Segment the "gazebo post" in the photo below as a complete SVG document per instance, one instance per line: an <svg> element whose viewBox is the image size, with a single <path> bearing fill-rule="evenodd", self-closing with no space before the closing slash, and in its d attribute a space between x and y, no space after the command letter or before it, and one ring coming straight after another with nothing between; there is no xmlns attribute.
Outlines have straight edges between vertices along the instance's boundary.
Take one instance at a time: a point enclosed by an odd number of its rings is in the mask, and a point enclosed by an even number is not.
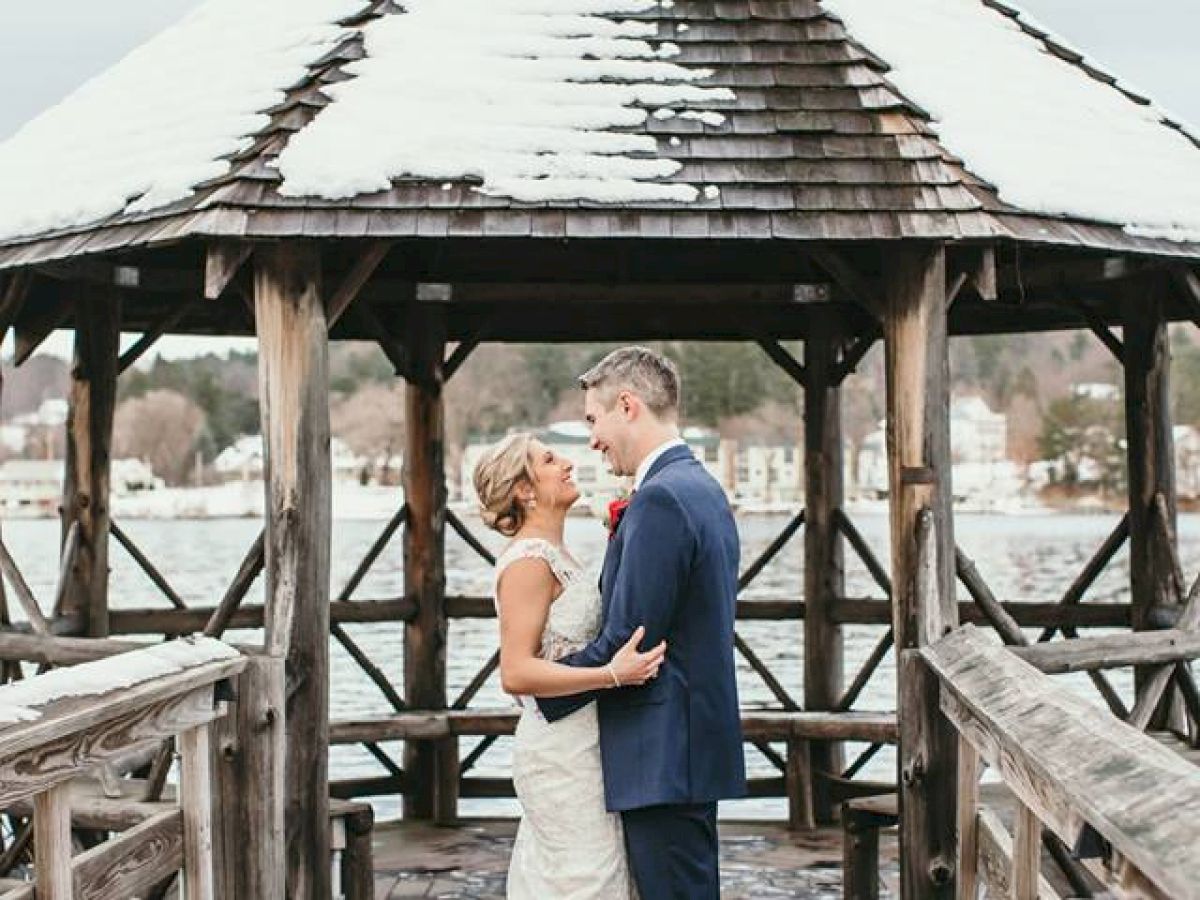
<svg viewBox="0 0 1200 900"><path fill-rule="evenodd" d="M1156 607L1181 603L1174 585L1172 560L1176 551L1169 539L1175 533L1176 517L1173 432L1169 405L1169 337L1164 307L1166 286L1158 280L1140 283L1136 295L1125 298L1122 305L1124 346L1123 350L1130 529L1130 575L1132 627L1136 632L1154 627L1150 616ZM1152 668L1140 667L1135 670L1135 684L1139 694ZM1166 528L1156 519L1164 515Z"/></svg>
<svg viewBox="0 0 1200 900"><path fill-rule="evenodd" d="M109 636L108 598L108 545L110 514L111 451L116 400L121 319L121 296L115 287L73 286L80 292L74 304L75 340L66 426L66 455L61 516L64 543L72 525L78 523L78 547L73 564L65 575L62 609L53 613L80 617L83 634L92 638Z"/></svg>
<svg viewBox="0 0 1200 900"><path fill-rule="evenodd" d="M954 896L957 735L940 714L936 681L913 651L937 638L943 629L956 624L953 523L951 505L946 265L944 245L914 244L886 251L884 267L887 429L893 595L893 623L899 655L897 712L900 730L898 781L901 819L901 896L909 900L932 900ZM932 513L936 536L936 558L933 562L936 600L918 590L917 521L926 510Z"/></svg>
<svg viewBox="0 0 1200 900"><path fill-rule="evenodd" d="M804 438L805 444L804 706L809 711L833 710L843 689L843 628L833 619L833 607L844 593L844 564L842 543L835 516L843 501L843 456L840 396L835 373L839 330L831 315L816 313L805 342ZM835 822L836 808L823 775L838 776L842 772L843 756L841 744L828 741L816 741L809 743L813 814L818 825Z"/></svg>
<svg viewBox="0 0 1200 900"><path fill-rule="evenodd" d="M409 370L407 374L403 484L408 513L403 537L405 596L416 604L417 614L405 627L404 694L411 709L440 710L447 707L446 669L447 619L445 603L445 533L447 492L444 467L444 431L443 368L446 339L445 311L429 297L433 286L419 285L407 322L406 336ZM454 819L457 803L457 761L449 758L458 752L455 740L406 742L403 762L408 784L403 815L417 819Z"/></svg>
<svg viewBox="0 0 1200 900"><path fill-rule="evenodd" d="M293 900L326 900L331 894L328 767L329 723L329 604L331 520L331 480L327 329L321 291L321 259L316 243L287 242L262 246L255 254L254 297L260 359L259 387L266 460L266 653L286 660L286 691L284 780L286 895Z"/></svg>

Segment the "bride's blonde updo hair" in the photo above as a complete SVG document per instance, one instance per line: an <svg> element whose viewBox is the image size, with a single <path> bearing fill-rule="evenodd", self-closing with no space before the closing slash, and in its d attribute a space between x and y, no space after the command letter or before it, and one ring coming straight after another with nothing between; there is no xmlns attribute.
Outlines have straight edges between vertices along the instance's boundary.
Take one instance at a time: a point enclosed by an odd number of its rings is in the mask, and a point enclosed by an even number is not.
<svg viewBox="0 0 1200 900"><path fill-rule="evenodd" d="M504 438L486 452L477 463L473 477L474 486L481 506L481 518L487 526L508 537L513 536L525 522L526 511L517 495L517 488L523 481L532 485L535 480L532 457L534 436L528 433L517 433Z"/></svg>

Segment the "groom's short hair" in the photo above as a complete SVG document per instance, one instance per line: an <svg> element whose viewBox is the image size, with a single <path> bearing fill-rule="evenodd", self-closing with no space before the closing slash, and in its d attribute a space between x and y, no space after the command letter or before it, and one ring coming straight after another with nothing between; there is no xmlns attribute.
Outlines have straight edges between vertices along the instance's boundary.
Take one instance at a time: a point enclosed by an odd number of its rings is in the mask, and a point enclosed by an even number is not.
<svg viewBox="0 0 1200 900"><path fill-rule="evenodd" d="M580 387L585 390L594 389L600 392L605 406L611 408L621 390L627 390L637 395L658 418L675 419L678 415L681 397L681 382L677 367L670 359L651 349L639 346L622 347L612 352L578 378Z"/></svg>

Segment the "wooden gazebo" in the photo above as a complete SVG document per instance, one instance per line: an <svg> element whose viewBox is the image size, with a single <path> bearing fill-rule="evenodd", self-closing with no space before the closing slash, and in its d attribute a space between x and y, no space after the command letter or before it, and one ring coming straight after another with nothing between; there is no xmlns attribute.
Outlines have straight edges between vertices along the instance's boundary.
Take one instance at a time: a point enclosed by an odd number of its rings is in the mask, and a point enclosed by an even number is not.
<svg viewBox="0 0 1200 900"><path fill-rule="evenodd" d="M952 896L956 877L958 737L939 709L937 677L917 653L965 620L993 625L1007 644L1028 643L1021 625L1075 638L1083 626L1192 627L1176 553L1167 323L1200 319L1200 146L1108 75L995 0L926 0L913 4L802 0L691 0L560 4L466 3L457 23L426 2L323 0L297 4L215 1L0 147L0 323L14 331L18 365L57 327L75 329L60 586L52 614L20 591L39 654L13 642L8 657L62 661L61 637L107 638L124 633L220 635L229 625L266 627L263 651L243 672L237 716L217 757L228 854L226 896L308 898L328 898L329 742L367 742L389 768L385 777L337 789L342 796L403 792L406 817L454 820L459 794L496 795L510 788L467 775L479 754L459 758L458 736L503 734L512 718L470 706L495 661L456 699L446 693L447 621L491 615L486 599L447 596L443 556L448 527L485 552L445 504L442 387L482 341L745 340L757 342L805 391L805 507L742 580L747 584L802 526L805 596L742 606L744 616L803 620L804 694L795 700L744 641L738 647L780 701L777 712L747 714L746 734L782 771L753 790L790 796L794 825L834 822L862 764L844 760L841 741L898 742L903 894L911 899ZM1130 511L1061 603L1002 605L955 544L950 487L948 344L951 335L1090 328L1125 366ZM205 609L187 608L113 521L107 503L113 413L119 375L164 334L257 336L267 472L266 526L227 594ZM407 383L403 503L348 585L331 597L328 341L376 341ZM995 80L1032 78L1030 97L978 96L998 143L1023 130L1047 147L1045 170L987 159L983 172L947 137L971 132L908 52L890 68L887 7L920 8L930 45L997 35L996 59L1038 58L1036 72L993 71ZM843 509L839 385L878 340L885 345L892 559L880 565ZM1071 180L1063 146L1076 119L1023 115L1063 93L1103 97L1103 115L1161 157L1116 165L1098 137L1110 121L1093 110L1095 133L1080 135L1078 184L1039 204L1041 186ZM328 634L344 645L396 709L393 718L330 724ZM164 583L176 609L110 612L106 582L111 535ZM405 596L375 603L352 599L363 575L398 528L403 528ZM855 699L892 646L902 651L896 720L854 712ZM1139 671L1135 725L1150 725L1169 681L1198 713L1187 665ZM1132 551L1128 602L1094 607L1079 601L1125 539ZM406 622L403 659L368 659L343 622ZM453 78L476 64L485 80L512 76L516 98L498 124ZM843 671L841 626L878 624L880 641L862 672ZM864 559L889 603L844 598L845 544ZM393 72L420 37L429 71L418 92ZM243 90L222 75L229 53L262 56ZM547 84L583 89L589 114L569 120ZM447 130L439 149L410 150L434 124ZM1188 650L1122 658L1127 663L1185 660ZM1094 678L1116 713L1131 715L1098 670ZM386 757L378 742L406 738L403 762ZM265 569L266 603L241 602ZM122 331L144 336L121 354ZM956 574L973 600L956 603ZM943 82L961 75L947 54ZM1122 201L1106 208L1104 184ZM782 342L803 341L802 359ZM923 553L918 531L937 543Z"/></svg>

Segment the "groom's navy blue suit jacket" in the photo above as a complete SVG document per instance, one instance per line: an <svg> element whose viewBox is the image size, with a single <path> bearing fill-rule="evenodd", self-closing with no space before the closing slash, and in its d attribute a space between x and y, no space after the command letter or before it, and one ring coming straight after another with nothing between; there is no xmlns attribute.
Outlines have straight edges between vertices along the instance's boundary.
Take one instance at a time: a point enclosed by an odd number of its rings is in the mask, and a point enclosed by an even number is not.
<svg viewBox="0 0 1200 900"><path fill-rule="evenodd" d="M684 446L668 449L651 467L628 507L608 547L601 576L605 618L601 634L585 648L560 661L573 666L603 666L641 624L646 628L643 650L668 640L666 659L656 678L645 685L537 701L547 720L555 721L596 699L607 807L613 812L667 804L701 803L746 795L745 767L734 663L734 626L740 539L724 491Z"/></svg>

